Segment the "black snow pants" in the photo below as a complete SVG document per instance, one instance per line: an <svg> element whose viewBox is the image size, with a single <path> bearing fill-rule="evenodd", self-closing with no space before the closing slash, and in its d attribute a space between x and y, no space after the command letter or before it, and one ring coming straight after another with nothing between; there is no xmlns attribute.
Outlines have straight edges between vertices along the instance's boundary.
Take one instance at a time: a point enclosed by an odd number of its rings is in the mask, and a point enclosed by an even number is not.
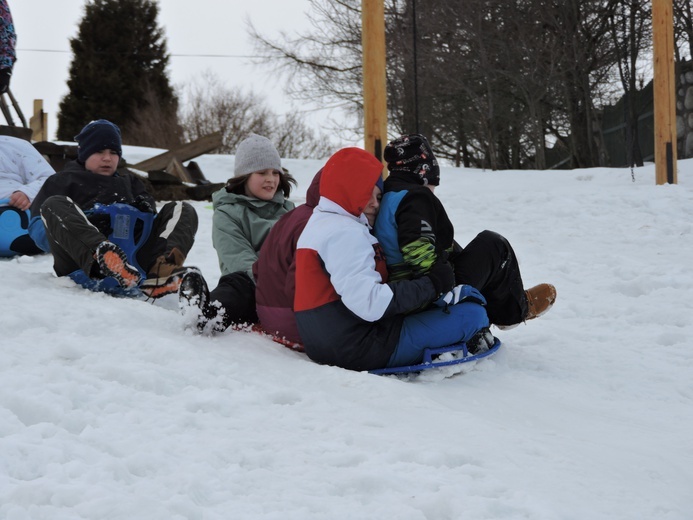
<svg viewBox="0 0 693 520"><path fill-rule="evenodd" d="M108 231L103 225L96 226L85 214L69 197L56 195L46 199L41 208L41 216L46 229L46 234L54 260L54 270L58 276L65 276L81 268L89 277L99 277L98 266L95 262L94 253L98 245L107 239ZM175 246L186 256L192 247L198 224L198 218L194 208L186 202L169 202L163 206L154 219L152 231L137 254L137 262L147 273L158 256L170 252Z"/></svg>
<svg viewBox="0 0 693 520"><path fill-rule="evenodd" d="M232 325L251 324L256 324L259 320L256 311L255 284L245 272L234 272L221 277L217 287L210 294L210 302L218 301L224 309L225 313L223 321L223 328L225 329Z"/></svg>
<svg viewBox="0 0 693 520"><path fill-rule="evenodd" d="M477 235L464 249L456 244L449 258L454 267L456 283L472 285L480 291L487 301L486 308L490 323L498 325L513 325L523 321L527 313L527 301L517 259L509 242L501 234L486 230Z"/></svg>

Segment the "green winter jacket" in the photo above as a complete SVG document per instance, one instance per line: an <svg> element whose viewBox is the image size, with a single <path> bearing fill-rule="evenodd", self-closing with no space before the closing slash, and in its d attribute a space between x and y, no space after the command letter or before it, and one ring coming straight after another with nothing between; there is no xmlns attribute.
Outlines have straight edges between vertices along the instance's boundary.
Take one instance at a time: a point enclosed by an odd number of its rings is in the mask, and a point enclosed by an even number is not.
<svg viewBox="0 0 693 520"><path fill-rule="evenodd" d="M213 245L217 252L222 276L239 271L246 272L253 281L252 266L257 259L259 250L273 225L283 214L294 208L294 203L285 199L282 192L278 190L272 200L268 201L228 192L223 188L213 194L213 226L212 235Z"/></svg>

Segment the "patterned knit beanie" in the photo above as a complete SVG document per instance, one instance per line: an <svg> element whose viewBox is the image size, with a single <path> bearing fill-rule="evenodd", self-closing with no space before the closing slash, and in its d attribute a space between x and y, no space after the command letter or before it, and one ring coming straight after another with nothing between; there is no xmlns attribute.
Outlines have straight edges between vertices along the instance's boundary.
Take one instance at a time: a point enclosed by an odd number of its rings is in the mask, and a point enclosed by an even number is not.
<svg viewBox="0 0 693 520"><path fill-rule="evenodd" d="M401 137L391 142L385 147L384 156L390 174L397 174L419 184L426 185L438 186L440 182L440 169L438 163L426 138L419 134L409 134Z"/></svg>
<svg viewBox="0 0 693 520"><path fill-rule="evenodd" d="M249 134L251 135L240 143L235 154L234 176L237 177L252 173L269 169L282 171L281 160L278 152L272 143L268 138L255 134Z"/></svg>
<svg viewBox="0 0 693 520"><path fill-rule="evenodd" d="M86 125L74 139L78 144L78 161L84 163L93 154L108 149L116 152L118 156L122 156L122 145L121 134L118 126L104 119L93 121Z"/></svg>

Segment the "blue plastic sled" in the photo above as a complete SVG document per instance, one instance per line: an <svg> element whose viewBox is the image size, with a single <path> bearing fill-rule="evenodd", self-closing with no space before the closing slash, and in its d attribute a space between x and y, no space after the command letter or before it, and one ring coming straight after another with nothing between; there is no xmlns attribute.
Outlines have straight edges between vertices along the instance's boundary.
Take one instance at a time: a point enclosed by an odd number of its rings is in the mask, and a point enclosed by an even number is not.
<svg viewBox="0 0 693 520"><path fill-rule="evenodd" d="M28 210L24 211L9 206L9 198L0 199L0 257L11 257L22 254L33 255L43 253L33 242L28 234L28 229L30 217L30 213Z"/></svg>
<svg viewBox="0 0 693 520"><path fill-rule="evenodd" d="M105 205L97 204L89 214L108 214L111 218L111 227L113 231L108 239L117 245L126 253L129 263L137 268L143 277L147 275L137 261L136 254L146 241L152 230L155 214L142 212L127 204L115 203L117 204ZM74 282L89 290L96 292L104 292L116 296L137 297L141 295L139 288L123 289L114 278L108 277L101 279L92 279L82 270L76 270L68 275ZM138 222L141 227L141 232L136 242L136 229Z"/></svg>
<svg viewBox="0 0 693 520"><path fill-rule="evenodd" d="M501 342L498 338L494 338L495 340L493 346L487 350L477 354L470 354L464 342L457 343L449 346L436 348L428 348L424 350L424 355L422 363L414 365L377 369L369 371L369 373L379 375L398 374L415 373L434 368L437 368L475 361L495 354L501 346ZM460 356L453 359L443 361L438 359L442 354L456 352Z"/></svg>

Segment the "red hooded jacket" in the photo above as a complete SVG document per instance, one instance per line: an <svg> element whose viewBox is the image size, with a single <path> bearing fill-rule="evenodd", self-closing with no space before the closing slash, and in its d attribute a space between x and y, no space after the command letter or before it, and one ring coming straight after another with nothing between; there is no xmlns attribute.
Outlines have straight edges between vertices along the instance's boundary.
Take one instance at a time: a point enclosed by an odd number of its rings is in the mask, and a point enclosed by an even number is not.
<svg viewBox="0 0 693 520"><path fill-rule="evenodd" d="M387 283L387 270L380 246L370 230L363 211L371 197L382 170L382 164L373 156L362 149L346 148L335 153L325 164L320 181L320 200L303 231L296 246L295 296L294 305L296 321L307 355L316 362L357 370L368 370L385 366L396 347L405 315L436 298L435 288L428 277L391 284Z"/></svg>

